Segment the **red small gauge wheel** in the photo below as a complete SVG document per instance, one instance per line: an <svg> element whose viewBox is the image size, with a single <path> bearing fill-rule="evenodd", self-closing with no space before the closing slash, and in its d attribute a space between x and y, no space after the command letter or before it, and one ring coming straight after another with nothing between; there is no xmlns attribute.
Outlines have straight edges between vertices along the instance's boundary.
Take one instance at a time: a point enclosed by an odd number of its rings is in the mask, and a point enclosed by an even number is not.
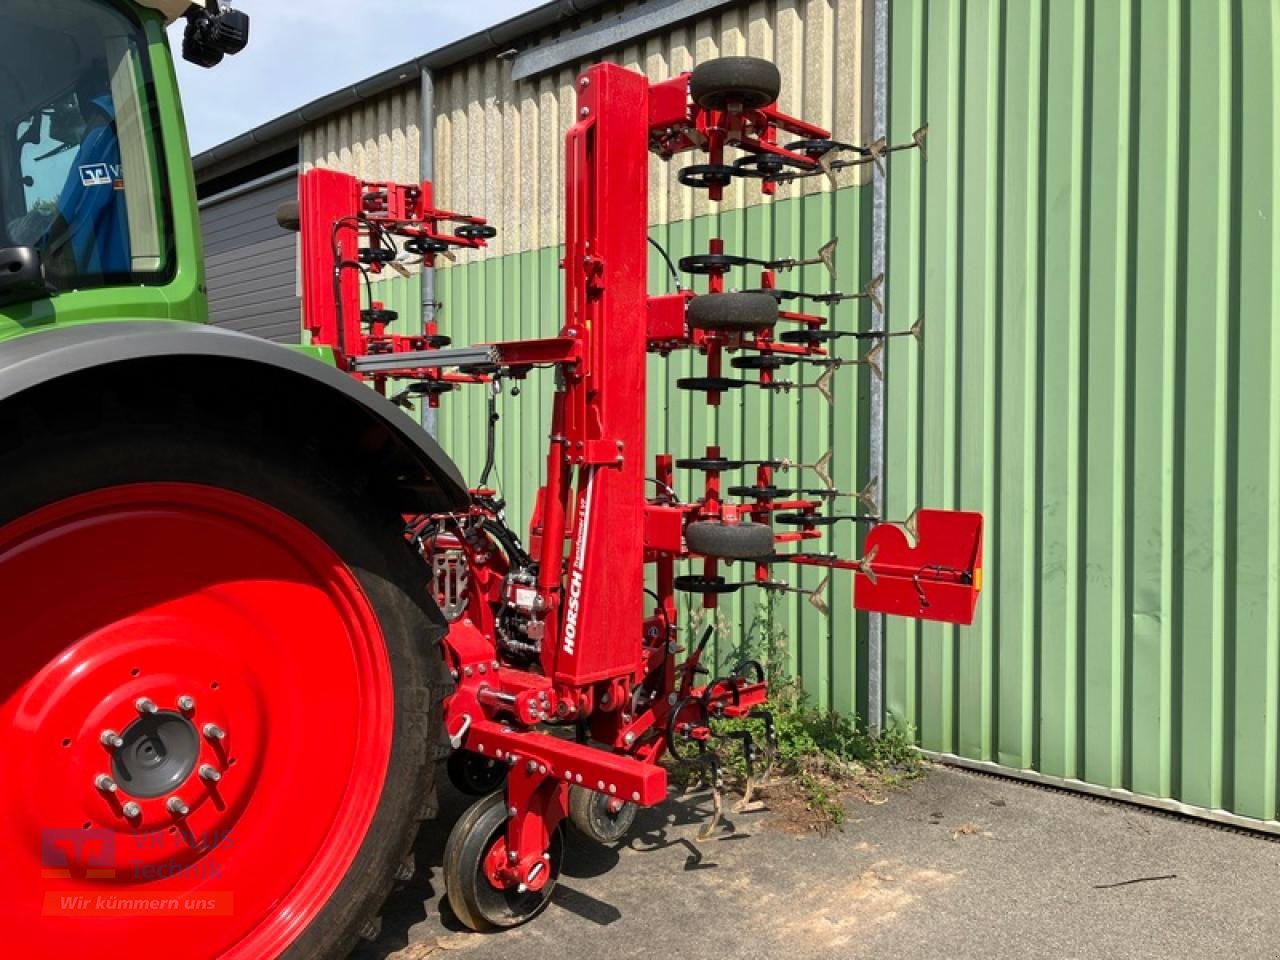
<svg viewBox="0 0 1280 960"><path fill-rule="evenodd" d="M377 509L339 468L244 427L199 421L134 424L125 418L55 420L50 421L0 456L0 579L9 597L1 643L6 666L0 689L0 863L0 928L14 957L155 956L160 943L198 960L345 957L388 893L412 839L434 769L429 753L438 736L440 618L426 599L427 569L404 542L399 512Z"/></svg>
<svg viewBox="0 0 1280 960"><path fill-rule="evenodd" d="M517 926L534 918L547 906L560 873L563 857L563 830L559 826L552 832L550 846L541 860L530 868L531 882L527 884L506 882L498 876L498 869L505 860L507 813L505 794L495 793L480 800L467 810L455 825L447 841L442 868L449 903L457 918L467 927L478 932Z"/></svg>

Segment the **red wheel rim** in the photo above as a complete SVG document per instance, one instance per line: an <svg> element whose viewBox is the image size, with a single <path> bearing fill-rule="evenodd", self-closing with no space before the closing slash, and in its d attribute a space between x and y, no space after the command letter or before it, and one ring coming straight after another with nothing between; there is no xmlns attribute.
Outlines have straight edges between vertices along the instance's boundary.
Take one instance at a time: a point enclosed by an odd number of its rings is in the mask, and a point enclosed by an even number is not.
<svg viewBox="0 0 1280 960"><path fill-rule="evenodd" d="M0 680L0 863L0 921L11 954L26 957L104 955L138 958L174 955L259 960L279 954L313 920L348 871L370 826L389 762L395 705L390 668L376 615L352 573L329 546L296 520L252 498L202 485L165 483L112 488L63 500L0 529L0 581L8 598L3 652L8 665ZM174 786L158 796L140 797L148 767L176 770ZM145 735L158 716L177 738ZM104 730L129 740L123 748L102 741Z"/></svg>

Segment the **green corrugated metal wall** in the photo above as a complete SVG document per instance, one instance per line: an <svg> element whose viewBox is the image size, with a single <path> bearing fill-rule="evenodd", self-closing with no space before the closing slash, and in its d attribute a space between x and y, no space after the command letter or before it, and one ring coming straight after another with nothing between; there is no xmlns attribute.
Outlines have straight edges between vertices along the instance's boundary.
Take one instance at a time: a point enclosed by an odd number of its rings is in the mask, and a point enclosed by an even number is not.
<svg viewBox="0 0 1280 960"><path fill-rule="evenodd" d="M886 707L915 725L925 748L1275 821L1280 677L1280 189L1280 5L1267 0L1148 2L1016 0L893 0L890 35L890 133L901 138L924 116L930 121L929 164L894 167L889 180L889 312L928 315L925 354L893 353L889 369L887 485L891 512L923 503L979 509L987 514L987 587L976 626L965 631L893 621L887 633Z"/></svg>
<svg viewBox="0 0 1280 960"><path fill-rule="evenodd" d="M930 122L929 163L895 157L888 180L888 322L898 328L926 315L926 349L898 342L888 352L887 513L901 516L918 504L980 509L989 517L985 590L977 625L963 631L889 620L884 695L890 721L910 723L927 749L1275 822L1280 686L1280 187L1280 8L1269 1L896 0L890 6L889 133L901 141L923 120ZM678 391L651 413L651 449L689 453L716 437L730 453L815 456L833 443L841 487L866 483L865 440L857 428L866 375L845 371L834 418L815 394L728 403L716 417ZM870 272L870 191L851 188L654 228L677 258L722 234L730 249L810 251L832 232L841 234L842 286L851 289ZM540 249L439 271L442 326L462 343L553 333L563 294L555 249ZM779 604L793 644L791 665L822 704L865 713L865 634L851 610L848 577L836 577L828 622L796 597ZM531 379L520 398L505 397L499 468L519 527L541 474L550 384ZM473 480L483 459L482 396L471 391L446 399L440 437ZM718 653L724 658L752 615L757 597L738 597ZM655 381L691 373L691 358L651 361ZM387 283L410 316L420 289L415 281ZM654 290L665 289L664 267L653 258ZM813 587L817 571L798 571L794 580ZM847 309L836 323L866 322Z"/></svg>
<svg viewBox="0 0 1280 960"><path fill-rule="evenodd" d="M686 352L667 360L651 358L650 371L649 453L671 452L678 457L700 454L708 444L718 442L728 457L788 456L806 464L834 449L834 477L844 490L866 484L865 441L854 413L865 401L868 374L856 367L837 373L836 416L814 389L773 397L754 391L726 399L717 413L705 405L703 395L674 390L675 378L705 373L705 361ZM727 250L781 256L813 251L833 235L840 235L838 270L845 289L858 288L869 273L869 190L851 188L654 227L651 235L676 258L706 249L710 237L723 237ZM441 269L437 276L441 329L473 342L553 335L559 329L563 291L557 249L545 249ZM850 576L835 576L825 599L833 612L828 620L802 599L788 596L777 604L778 618L791 639L790 665L819 703L862 716L865 706L865 635L852 609ZM533 373L518 398L503 397L497 477L509 497L512 525L523 530L543 472L550 407L551 373ZM476 481L484 459L484 396L477 390L446 397L439 417L439 438L471 482ZM727 616L716 648L722 661L727 660L751 623L762 596L748 589L723 605ZM805 289L826 289L829 282L820 266L785 279ZM667 269L655 252L649 264L653 293L670 291ZM677 476L677 492L688 500L700 494L701 473ZM848 303L837 310L835 322L847 329L869 317ZM786 571L788 581L811 589L819 585L820 570ZM853 555L852 533L842 524L832 548ZM730 286L756 285L759 278L730 276Z"/></svg>

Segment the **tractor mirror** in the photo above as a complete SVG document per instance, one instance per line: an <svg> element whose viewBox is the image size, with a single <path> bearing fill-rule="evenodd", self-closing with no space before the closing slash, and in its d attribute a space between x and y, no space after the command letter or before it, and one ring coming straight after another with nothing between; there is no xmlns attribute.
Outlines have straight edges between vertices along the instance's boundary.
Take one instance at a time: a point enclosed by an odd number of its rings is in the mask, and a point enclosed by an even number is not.
<svg viewBox="0 0 1280 960"><path fill-rule="evenodd" d="M42 255L38 249L28 246L0 247L0 306L44 298L56 291L45 277Z"/></svg>
<svg viewBox="0 0 1280 960"><path fill-rule="evenodd" d="M247 14L231 9L229 3L215 1L205 6L194 3L188 10L182 48L183 58L199 67L210 68L217 66L226 56L239 54L248 45L250 30L250 19Z"/></svg>

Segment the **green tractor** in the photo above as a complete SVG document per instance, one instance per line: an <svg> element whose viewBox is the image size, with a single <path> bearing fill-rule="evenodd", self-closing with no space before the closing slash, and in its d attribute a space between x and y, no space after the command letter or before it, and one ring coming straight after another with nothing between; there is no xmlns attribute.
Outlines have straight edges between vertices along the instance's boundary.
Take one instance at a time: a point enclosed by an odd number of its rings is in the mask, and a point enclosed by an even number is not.
<svg viewBox="0 0 1280 960"><path fill-rule="evenodd" d="M404 516L461 509L469 497L457 469L422 429L397 408L335 368L323 349L289 348L209 327L194 179L166 28L186 17L185 57L209 67L247 42L248 18L213 0L5 0L0 45L0 589L5 670L0 675L0 926L11 956L263 958L345 956L382 906L432 800L442 679L437 644L446 627L425 589L428 569L405 542Z"/></svg>

